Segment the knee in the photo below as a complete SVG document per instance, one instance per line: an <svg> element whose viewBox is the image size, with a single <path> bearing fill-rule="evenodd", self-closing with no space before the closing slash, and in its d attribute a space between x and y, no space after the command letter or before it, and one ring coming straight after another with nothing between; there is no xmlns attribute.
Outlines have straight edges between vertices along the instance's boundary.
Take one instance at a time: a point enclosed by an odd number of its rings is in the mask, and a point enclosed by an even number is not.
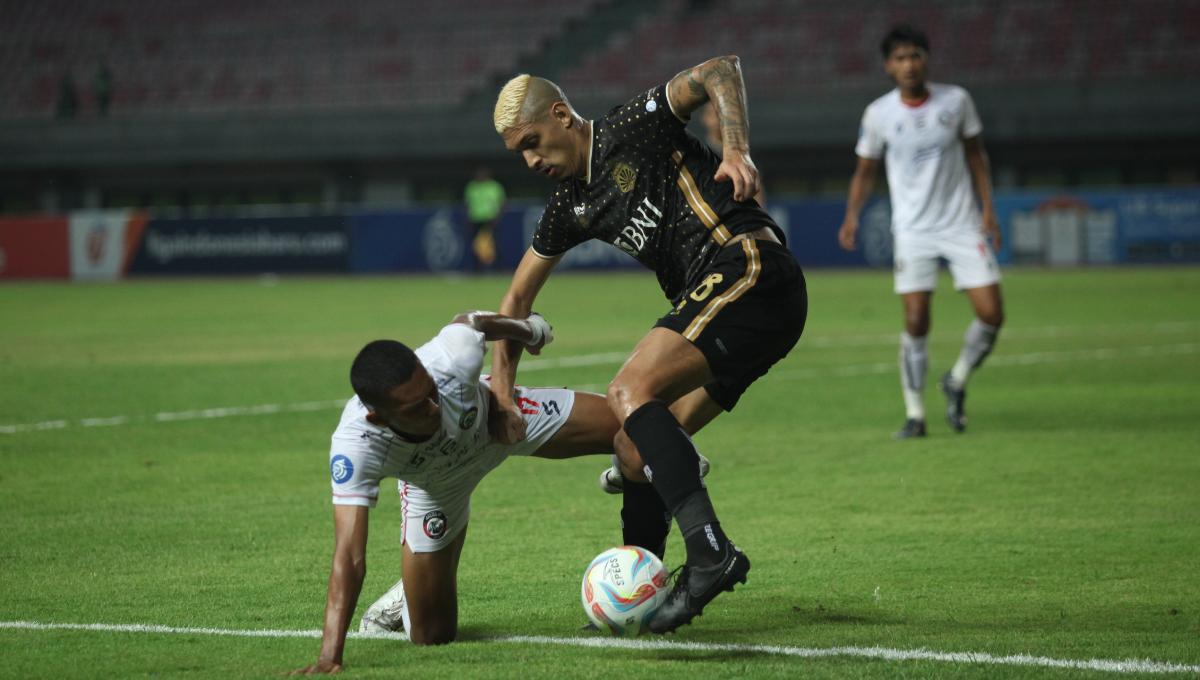
<svg viewBox="0 0 1200 680"><path fill-rule="evenodd" d="M616 416L619 422L623 425L625 419L642 404L630 383L619 374L609 385L606 392L607 401L610 408Z"/></svg>
<svg viewBox="0 0 1200 680"><path fill-rule="evenodd" d="M909 312L905 318L905 329L908 334L913 337L925 337L928 333L930 322L928 314Z"/></svg>
<svg viewBox="0 0 1200 680"><path fill-rule="evenodd" d="M412 643L419 646L443 645L453 642L456 637L456 630L454 626L422 625L413 625L412 630L408 631L409 638Z"/></svg>

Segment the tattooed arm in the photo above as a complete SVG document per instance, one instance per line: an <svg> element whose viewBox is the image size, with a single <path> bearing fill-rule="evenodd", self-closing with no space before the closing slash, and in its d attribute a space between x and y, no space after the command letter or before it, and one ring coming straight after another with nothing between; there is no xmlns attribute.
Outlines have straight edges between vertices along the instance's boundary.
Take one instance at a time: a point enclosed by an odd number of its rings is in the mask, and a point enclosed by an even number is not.
<svg viewBox="0 0 1200 680"><path fill-rule="evenodd" d="M739 201L751 199L761 188L758 173L749 153L747 104L739 57L731 55L714 58L676 75L667 85L667 97L673 112L682 120L688 120L692 112L711 100L717 113L722 137L723 159L714 177L719 181L732 181L734 186L734 199Z"/></svg>

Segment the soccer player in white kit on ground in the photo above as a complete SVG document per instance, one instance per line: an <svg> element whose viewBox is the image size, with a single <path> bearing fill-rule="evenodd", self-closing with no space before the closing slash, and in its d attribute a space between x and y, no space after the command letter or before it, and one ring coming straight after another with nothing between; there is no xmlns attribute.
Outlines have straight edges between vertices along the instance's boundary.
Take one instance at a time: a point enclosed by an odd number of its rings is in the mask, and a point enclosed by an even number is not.
<svg viewBox="0 0 1200 680"><path fill-rule="evenodd" d="M837 237L844 249L855 249L859 215L872 190L881 160L885 158L892 210L895 292L901 296L905 315L905 332L901 335L900 372L906 411L906 423L895 435L899 440L926 435L923 389L928 362L927 337L930 326L930 300L937 281L939 257L947 260L956 289L965 292L977 315L965 332L964 345L956 362L938 383L947 400L946 418L953 431L962 432L966 426L965 401L967 379L992 350L1004 318L998 267L993 249L1001 247L999 225L993 209L988 163L981 136L982 124L970 95L962 87L926 81L929 44L925 34L908 26L895 26L881 42L885 70L898 86L867 106L856 147L857 167L850 185L846 215Z"/></svg>
<svg viewBox="0 0 1200 680"><path fill-rule="evenodd" d="M404 629L416 645L450 643L457 634L457 568L466 533L472 491L488 472L513 455L564 458L588 454L610 454L619 425L603 396L564 389L513 388L527 427L525 440L505 445L490 436L498 411L488 383L480 376L487 340L515 340L535 354L553 338L549 324L536 313L523 320L481 311L460 315L429 342L414 351L394 340L377 340L363 347L351 367L351 380L356 396L349 400L332 437L330 467L334 509L335 545L326 603L322 645L317 663L295 671L296 675L341 671L346 634L365 578L368 512L378 499L380 481L387 476L399 479L402 515L402 580L367 610L360 628L367 632Z"/></svg>

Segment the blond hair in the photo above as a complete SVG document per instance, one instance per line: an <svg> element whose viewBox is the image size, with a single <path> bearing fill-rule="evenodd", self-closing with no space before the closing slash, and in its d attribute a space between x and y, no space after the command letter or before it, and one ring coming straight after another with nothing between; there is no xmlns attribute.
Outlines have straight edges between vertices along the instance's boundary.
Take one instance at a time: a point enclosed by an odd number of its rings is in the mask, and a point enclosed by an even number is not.
<svg viewBox="0 0 1200 680"><path fill-rule="evenodd" d="M529 85L532 77L528 74L520 74L509 80L501 89L497 99L494 111L494 125L497 133L502 133L515 125L519 121L525 100L529 90Z"/></svg>
<svg viewBox="0 0 1200 680"><path fill-rule="evenodd" d="M494 110L494 125L497 132L501 134L518 124L539 120L545 115L549 115L549 108L557 102L563 102L570 106L569 102L559 86L548 80L528 74L520 74L508 81L500 90Z"/></svg>

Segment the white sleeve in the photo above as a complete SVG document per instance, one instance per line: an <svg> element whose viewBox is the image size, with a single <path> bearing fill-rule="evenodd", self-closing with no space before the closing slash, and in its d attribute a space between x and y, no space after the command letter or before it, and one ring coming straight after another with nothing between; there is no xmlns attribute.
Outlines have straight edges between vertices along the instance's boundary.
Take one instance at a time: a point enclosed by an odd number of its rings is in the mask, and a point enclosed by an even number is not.
<svg viewBox="0 0 1200 680"><path fill-rule="evenodd" d="M355 449L354 444L334 437L330 453L330 471L333 496L332 502L336 505L349 505L375 507L379 493L379 480L370 474L365 458Z"/></svg>
<svg viewBox="0 0 1200 680"><path fill-rule="evenodd" d="M446 326L438 333L437 340L442 349L449 355L451 365L459 378L472 382L477 382L482 369L486 346L485 335L466 324L455 323Z"/></svg>
<svg viewBox="0 0 1200 680"><path fill-rule="evenodd" d="M982 132L983 128L982 123L971 96L963 89L963 113L961 138L968 139L978 136Z"/></svg>
<svg viewBox="0 0 1200 680"><path fill-rule="evenodd" d="M864 112L860 126L859 137L855 150L856 155L863 158L879 160L884 154L885 140L879 131L872 113L872 107L868 107Z"/></svg>

